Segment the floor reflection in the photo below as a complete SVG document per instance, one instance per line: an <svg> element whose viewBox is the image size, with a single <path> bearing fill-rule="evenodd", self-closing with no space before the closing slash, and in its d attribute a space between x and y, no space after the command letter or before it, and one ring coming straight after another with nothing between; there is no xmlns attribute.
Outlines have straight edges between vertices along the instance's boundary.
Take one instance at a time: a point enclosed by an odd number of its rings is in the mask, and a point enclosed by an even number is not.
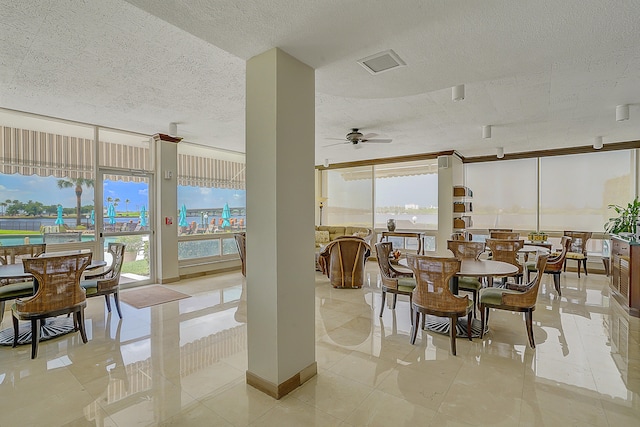
<svg viewBox="0 0 640 427"><path fill-rule="evenodd" d="M89 344L82 344L76 333L42 343L38 359L30 360L29 346L0 348L0 425L128 426L133 425L352 425L554 425L637 426L640 415L640 319L630 318L608 294L607 278L593 274L578 279L575 273L562 274L563 297L558 298L549 276L544 278L534 316L536 350L529 349L522 315L499 310L491 313L490 330L483 340L458 339L458 357L450 354L448 336L422 331L416 345L409 345L410 320L408 298L399 297L396 309L385 308L383 317L378 317L381 300L376 264L368 263L366 285L360 290L333 289L321 274L316 274L316 357L319 375L278 402L244 384L247 365L246 282L238 272L185 280L171 287L193 296L186 299L139 310L123 304L124 319L107 314L101 299L89 300L86 313ZM2 327L11 326L6 317Z"/></svg>

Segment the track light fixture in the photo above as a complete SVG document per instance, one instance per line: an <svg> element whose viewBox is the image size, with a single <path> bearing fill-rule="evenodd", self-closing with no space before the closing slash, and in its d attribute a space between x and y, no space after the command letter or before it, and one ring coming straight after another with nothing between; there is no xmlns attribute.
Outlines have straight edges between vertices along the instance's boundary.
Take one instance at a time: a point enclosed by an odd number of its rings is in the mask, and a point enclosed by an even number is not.
<svg viewBox="0 0 640 427"><path fill-rule="evenodd" d="M329 166L329 160L330 159L326 158L324 160L323 166L326 168L330 167Z"/></svg>
<svg viewBox="0 0 640 427"><path fill-rule="evenodd" d="M169 135L173 136L177 136L177 123L175 122L171 122L169 125Z"/></svg>
<svg viewBox="0 0 640 427"><path fill-rule="evenodd" d="M487 139L491 138L492 132L492 126L490 125L484 125L486 126L482 126L482 137L483 139Z"/></svg>
<svg viewBox="0 0 640 427"><path fill-rule="evenodd" d="M616 106L616 121L621 122L629 119L629 105L627 104L622 104L624 105L620 105Z"/></svg>
<svg viewBox="0 0 640 427"><path fill-rule="evenodd" d="M504 158L504 148L502 147L497 147L497 158L501 159Z"/></svg>
<svg viewBox="0 0 640 427"><path fill-rule="evenodd" d="M457 85L452 87L452 100L455 101L459 101L464 100L465 96L465 86L463 85Z"/></svg>
<svg viewBox="0 0 640 427"><path fill-rule="evenodd" d="M593 148L597 150L604 148L603 147L603 138L602 136L598 136L594 138Z"/></svg>

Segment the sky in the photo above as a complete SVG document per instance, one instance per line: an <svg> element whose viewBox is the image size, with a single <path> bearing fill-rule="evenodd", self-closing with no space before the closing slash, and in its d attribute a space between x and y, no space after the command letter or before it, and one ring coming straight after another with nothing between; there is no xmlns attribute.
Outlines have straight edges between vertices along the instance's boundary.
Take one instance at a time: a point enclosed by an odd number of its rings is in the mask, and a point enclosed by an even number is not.
<svg viewBox="0 0 640 427"><path fill-rule="evenodd" d="M9 200L17 200L21 202L38 201L46 205L55 205L60 204L64 207L76 207L75 187L59 189L57 185L58 178L52 177L26 176L16 174L12 175L0 174L0 203ZM188 209L222 208L226 202L231 207L246 207L246 192L242 190L191 187L187 186L178 186L178 206L185 204ZM104 198L121 199L117 211L138 211L142 205L149 209L148 195L148 183L125 182L107 180L104 186ZM82 205L94 205L94 188L83 187ZM124 204L126 199L130 199L130 203Z"/></svg>

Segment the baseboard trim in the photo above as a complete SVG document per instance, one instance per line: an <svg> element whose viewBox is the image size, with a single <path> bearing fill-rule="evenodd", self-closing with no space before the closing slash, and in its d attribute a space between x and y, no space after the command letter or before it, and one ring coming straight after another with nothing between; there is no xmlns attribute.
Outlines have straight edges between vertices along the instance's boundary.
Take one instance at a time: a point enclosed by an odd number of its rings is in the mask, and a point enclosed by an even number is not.
<svg viewBox="0 0 640 427"><path fill-rule="evenodd" d="M303 384L317 374L317 362L313 362L313 363L280 384L277 385L254 374L246 370L246 380L247 384L278 400L280 399Z"/></svg>

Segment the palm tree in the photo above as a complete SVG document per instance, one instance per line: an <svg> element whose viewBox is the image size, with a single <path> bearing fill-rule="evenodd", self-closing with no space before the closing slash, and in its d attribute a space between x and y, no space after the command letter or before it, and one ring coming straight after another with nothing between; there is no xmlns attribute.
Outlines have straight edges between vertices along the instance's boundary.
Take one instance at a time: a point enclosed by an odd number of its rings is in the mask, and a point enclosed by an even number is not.
<svg viewBox="0 0 640 427"><path fill-rule="evenodd" d="M128 204L130 203L130 199L126 198L128 199L125 199L125 207L127 213L128 211Z"/></svg>
<svg viewBox="0 0 640 427"><path fill-rule="evenodd" d="M79 226L81 225L81 198L83 191L83 186L90 188L94 186L94 180L82 178L67 178L63 179L59 179L57 182L58 188L62 189L67 188L75 187L76 201L76 225Z"/></svg>
<svg viewBox="0 0 640 427"><path fill-rule="evenodd" d="M2 208L2 215L4 216L5 209L8 204L5 202L1 202L0 205Z"/></svg>

